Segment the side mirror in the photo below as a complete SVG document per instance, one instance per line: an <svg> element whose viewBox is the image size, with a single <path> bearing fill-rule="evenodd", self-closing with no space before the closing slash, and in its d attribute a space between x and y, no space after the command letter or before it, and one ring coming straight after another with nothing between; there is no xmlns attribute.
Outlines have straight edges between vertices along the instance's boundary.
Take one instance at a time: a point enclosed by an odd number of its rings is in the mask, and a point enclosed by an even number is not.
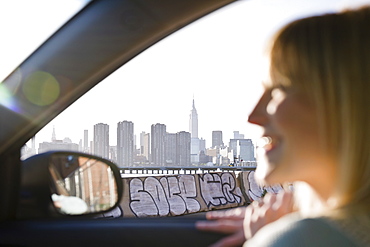
<svg viewBox="0 0 370 247"><path fill-rule="evenodd" d="M33 156L23 162L19 214L19 218L60 217L64 215L92 215L109 211L118 206L122 195L122 182L118 168L111 162L102 158L82 153L71 152L54 151Z"/></svg>

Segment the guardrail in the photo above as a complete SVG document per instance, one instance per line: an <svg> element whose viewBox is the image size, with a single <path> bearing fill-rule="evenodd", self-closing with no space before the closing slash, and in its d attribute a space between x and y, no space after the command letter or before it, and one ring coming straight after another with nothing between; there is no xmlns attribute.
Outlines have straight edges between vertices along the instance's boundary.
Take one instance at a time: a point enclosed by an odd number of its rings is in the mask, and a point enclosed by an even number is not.
<svg viewBox="0 0 370 247"><path fill-rule="evenodd" d="M212 172L225 172L248 171L252 171L256 169L256 166L209 166L211 167L203 166L199 167L192 166L188 167L129 167L119 168L122 175L127 175L132 174L134 175L139 174L144 174L146 175L151 174L155 175L168 174L200 174Z"/></svg>
<svg viewBox="0 0 370 247"><path fill-rule="evenodd" d="M158 217L184 215L194 213L205 212L217 209L224 209L247 205L255 200L259 200L266 192L276 193L282 189L282 186L264 187L257 184L254 178L255 166L238 166L234 167L228 166L191 166L187 167L131 167L121 168L121 173L124 191L122 199L120 204L125 217Z"/></svg>

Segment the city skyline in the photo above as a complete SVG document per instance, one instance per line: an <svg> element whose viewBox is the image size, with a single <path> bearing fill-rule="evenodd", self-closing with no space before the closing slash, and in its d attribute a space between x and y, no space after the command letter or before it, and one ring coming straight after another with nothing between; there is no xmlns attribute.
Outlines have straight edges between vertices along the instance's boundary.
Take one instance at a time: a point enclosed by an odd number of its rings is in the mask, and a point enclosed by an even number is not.
<svg viewBox="0 0 370 247"><path fill-rule="evenodd" d="M73 143L68 137L63 140L57 140L55 129L53 130L51 142L41 142L38 149L39 153L54 150L65 150L85 152L105 158L113 161L120 167L129 167L135 164L154 166L183 166L196 165L210 163L214 165L226 165L243 162L255 162L255 147L251 139L245 139L243 134L238 131L234 131L234 138L229 140L227 145L223 144L206 148L205 145L198 145L198 159L192 160L190 150L191 140L198 138L191 138L190 132L181 131L176 133L167 133L165 124L152 124L150 133L141 132L140 143L134 146L133 122L128 121L122 121L117 124L117 132L127 132L117 135L117 146L110 146L108 143L110 126L103 123L94 124L94 139L90 141L87 138L87 130L84 131L84 139L79 141L79 144ZM33 144L33 150L29 149L25 149L22 155L26 158L33 154L38 153ZM222 138L222 131L214 131L218 136ZM146 145L150 145L150 153L145 154L147 148ZM86 143L90 143L87 148Z"/></svg>
<svg viewBox="0 0 370 247"><path fill-rule="evenodd" d="M110 134L114 127L104 123L97 123L93 125L93 138L89 141L89 130L83 130L83 139L79 140L78 144L74 143L67 137L62 140L57 139L56 130L54 126L51 136L51 142L44 141L39 144L39 148L37 150L33 141L30 153L43 152L51 150L69 150L87 152L113 161L120 167L128 167L137 164L153 166L183 166L196 165L210 163L217 165L225 165L237 163L244 161L255 161L255 146L252 140L244 138L244 134L240 134L239 131L234 131L233 139L230 139L228 143L224 144L223 139L223 134L221 130L212 131L212 145L206 145L206 140L202 138L198 138L198 116L194 98L193 98L192 107L189 116L189 130L172 133L167 130L166 124L160 123L152 124L150 132L141 131L140 136L134 135L135 123L127 120L121 121L116 124L116 145L111 145L110 138Z"/></svg>
<svg viewBox="0 0 370 247"><path fill-rule="evenodd" d="M71 136L67 136L61 137L58 133L58 129L54 124L50 136L50 137L43 140L39 140L38 141L36 137L36 143L48 142L52 140L58 139L56 140L70 139L74 143L78 144L80 142L84 143L83 148L86 144L86 139L89 139L88 145L90 145L89 143L94 137L94 129L97 124L102 124L108 126L107 131L109 131L109 146L118 146L117 140L118 130L115 132L116 127L103 121L102 122L91 124L91 128L84 128L81 134L79 139L73 138ZM223 138L225 134L223 130L209 130L211 138L207 139L201 136L198 136L198 116L197 111L195 105L195 100L193 97L192 104L189 116L189 129L182 129L174 130L173 128L169 128L173 131L166 131L169 133L175 133L184 131L191 133L191 138L198 138L201 140L205 140L205 147L208 148L213 147L213 132L221 133L222 139L228 141L231 139L235 139L235 134L237 131L238 135L244 135L242 139L246 136L246 139L251 139L255 142L257 141L252 139L254 138L249 137L244 134L239 134L239 130L232 131L232 134L226 135L228 138ZM136 130L133 126L132 128L135 138L134 142L138 146L140 141L140 137L141 133L151 133L147 130ZM127 122L137 124L132 121L127 119L122 121L117 122L115 125L120 124ZM161 124L165 125L167 130L170 126L165 123L152 123L148 125L151 126L154 124Z"/></svg>

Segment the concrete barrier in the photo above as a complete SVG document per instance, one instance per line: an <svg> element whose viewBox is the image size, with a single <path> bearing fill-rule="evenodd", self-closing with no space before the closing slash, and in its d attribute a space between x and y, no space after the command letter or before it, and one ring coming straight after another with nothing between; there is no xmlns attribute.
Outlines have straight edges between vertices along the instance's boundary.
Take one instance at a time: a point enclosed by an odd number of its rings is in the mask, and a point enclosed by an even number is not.
<svg viewBox="0 0 370 247"><path fill-rule="evenodd" d="M276 193L283 188L279 186L265 188L258 186L254 179L254 171L236 172L224 172L197 174L184 174L153 176L129 177L123 178L124 190L121 206L124 217L152 217L175 216L208 211L216 209L222 209L243 206L261 198L266 191Z"/></svg>

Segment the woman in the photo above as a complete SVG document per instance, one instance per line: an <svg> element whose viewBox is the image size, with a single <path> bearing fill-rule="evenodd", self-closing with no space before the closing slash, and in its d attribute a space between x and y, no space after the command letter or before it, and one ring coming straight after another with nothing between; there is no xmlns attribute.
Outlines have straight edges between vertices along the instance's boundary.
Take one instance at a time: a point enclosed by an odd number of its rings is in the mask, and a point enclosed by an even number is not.
<svg viewBox="0 0 370 247"><path fill-rule="evenodd" d="M260 126L264 131L263 139L267 140L256 173L257 178L262 184L269 185L277 183L284 184L294 182L294 206L290 192L276 196L269 196L261 203L256 203L239 212L235 210L224 213L210 213L209 218L218 221L198 222L197 228L203 230L223 232L232 234L215 244L221 246L241 245L246 238L245 246L370 246L370 145L370 7L364 7L360 9L306 18L292 22L278 32L271 44L270 57L270 82L264 83L265 91L249 118L249 122Z"/></svg>

